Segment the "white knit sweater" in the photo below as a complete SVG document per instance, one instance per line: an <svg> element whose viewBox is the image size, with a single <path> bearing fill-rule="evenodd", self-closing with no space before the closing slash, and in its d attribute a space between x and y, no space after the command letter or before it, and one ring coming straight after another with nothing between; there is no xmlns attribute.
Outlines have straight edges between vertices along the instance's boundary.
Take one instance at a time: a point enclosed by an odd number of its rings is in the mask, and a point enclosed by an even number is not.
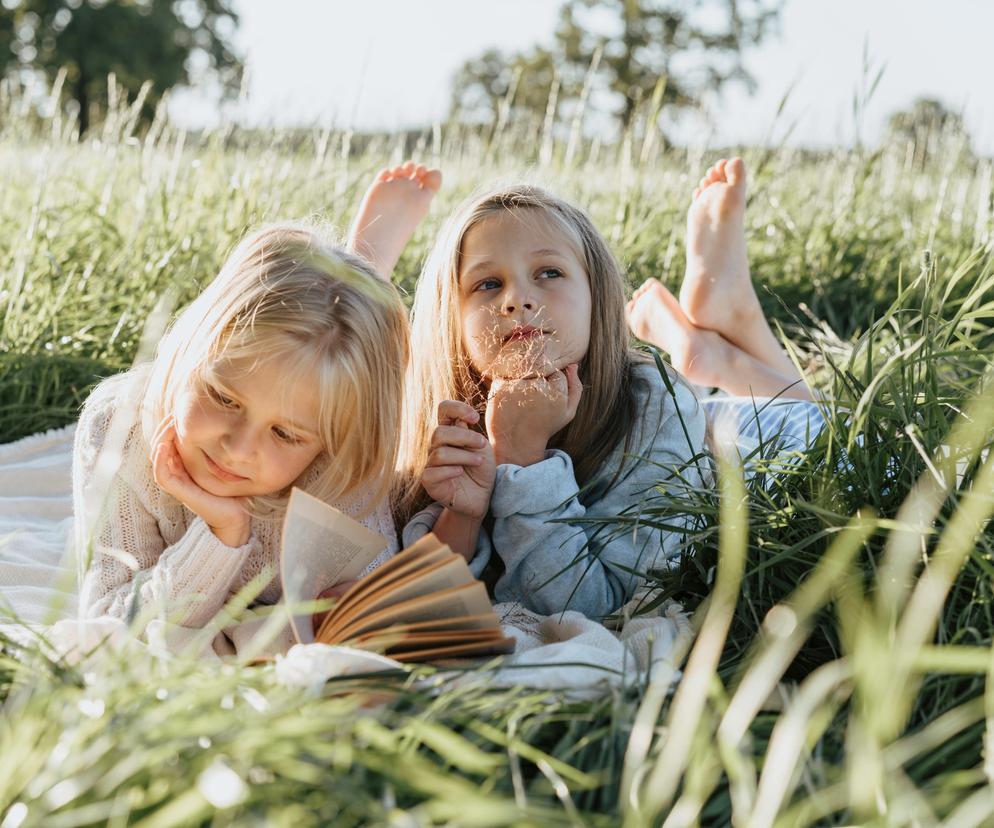
<svg viewBox="0 0 994 828"><path fill-rule="evenodd" d="M226 602L266 567L278 573L281 523L252 518L251 538L243 547L231 548L221 542L202 519L157 486L153 479L149 446L143 435L138 416L139 397L147 373L139 368L101 382L85 403L76 432L73 461L73 497L76 549L91 548L92 560L81 587L81 606L87 616L111 615L126 620L151 603L164 607L172 621L191 627L203 627ZM371 565L371 569L397 551L396 533L386 502L360 522L389 540L387 551ZM257 600L271 605L281 598L280 578L273 576ZM332 505L355 517L365 504L362 496ZM297 482L306 489L322 471L317 460Z"/></svg>

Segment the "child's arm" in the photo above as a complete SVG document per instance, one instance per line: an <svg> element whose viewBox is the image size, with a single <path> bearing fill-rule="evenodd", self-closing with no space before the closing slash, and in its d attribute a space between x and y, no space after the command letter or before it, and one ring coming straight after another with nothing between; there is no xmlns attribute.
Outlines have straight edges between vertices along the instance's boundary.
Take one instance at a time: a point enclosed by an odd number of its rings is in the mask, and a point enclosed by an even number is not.
<svg viewBox="0 0 994 828"><path fill-rule="evenodd" d="M704 414L690 391L676 383L677 402L659 389L643 402L642 426L628 449L629 458L619 479L599 496L592 490L587 508L577 498L578 488L570 456L560 451L546 451L544 460L527 466L509 464L499 465L490 509L494 520L491 543L506 569L495 587L496 600L519 600L535 611L551 615L571 608L594 618L614 612L629 598L642 580L639 575L675 554L680 534L642 526L634 531L584 524L582 518L613 518L624 512L637 514L639 505L674 468L683 466L703 445L705 427ZM616 472L621 452L616 452L604 466L603 487ZM700 485L694 467L684 474L692 485ZM687 429L680 422L681 413Z"/></svg>
<svg viewBox="0 0 994 828"><path fill-rule="evenodd" d="M163 602L175 622L186 626L203 627L224 604L234 580L256 542L254 536L238 548L227 547L201 518L194 518L182 533L185 516L181 506L155 484L138 427L127 421L120 426L128 435L122 440L114 441L115 409L120 409L123 418L128 406L119 404L115 394L97 390L84 408L76 432L73 467L74 517L78 553L92 552L92 560L82 586L81 603L87 616L111 615L126 620L148 604ZM101 450L112 454L115 442L124 444L119 458L112 458L110 468L101 468ZM171 545L165 542L159 529L173 527L178 538Z"/></svg>

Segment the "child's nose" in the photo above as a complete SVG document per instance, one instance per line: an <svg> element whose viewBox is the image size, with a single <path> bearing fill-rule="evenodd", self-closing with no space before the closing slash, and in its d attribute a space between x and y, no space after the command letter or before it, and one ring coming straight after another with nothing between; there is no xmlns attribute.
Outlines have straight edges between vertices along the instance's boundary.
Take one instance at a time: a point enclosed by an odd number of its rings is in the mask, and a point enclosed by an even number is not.
<svg viewBox="0 0 994 828"><path fill-rule="evenodd" d="M534 310L534 304L532 299L526 290L513 288L506 293L504 298L503 309L507 315L521 309L530 311Z"/></svg>
<svg viewBox="0 0 994 828"><path fill-rule="evenodd" d="M222 445L231 460L243 462L252 459L255 453L256 439L250 428L243 424L239 424L229 429L222 439Z"/></svg>
<svg viewBox="0 0 994 828"><path fill-rule="evenodd" d="M512 303L505 303L504 312L509 314L514 312L520 308L528 311L534 310L533 304L530 300L525 300L516 305Z"/></svg>

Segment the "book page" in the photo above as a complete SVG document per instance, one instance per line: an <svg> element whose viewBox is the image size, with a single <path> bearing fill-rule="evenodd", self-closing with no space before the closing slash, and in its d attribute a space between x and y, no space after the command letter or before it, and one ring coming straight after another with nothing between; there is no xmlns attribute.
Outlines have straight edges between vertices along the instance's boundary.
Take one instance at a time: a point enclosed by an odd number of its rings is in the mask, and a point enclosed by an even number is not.
<svg viewBox="0 0 994 828"><path fill-rule="evenodd" d="M372 597L392 590L395 583L413 572L427 572L434 568L438 563L451 558L455 555L447 546L441 545L437 548L423 553L415 547L402 551L383 564L356 584L344 595L326 620L329 630L339 625L341 620L352 616L354 609L360 604L364 605ZM467 568L467 580L472 578Z"/></svg>
<svg viewBox="0 0 994 828"><path fill-rule="evenodd" d="M412 572L401 579L395 581L385 588L362 596L360 600L345 607L343 612L333 611L320 631L319 640L327 642L343 640L356 625L363 625L371 617L378 617L377 613L397 604L409 605L412 600L420 598L429 600L439 593L475 582L461 557L449 552L446 558L421 571Z"/></svg>
<svg viewBox="0 0 994 828"><path fill-rule="evenodd" d="M443 632L448 633L468 631L500 630L499 622L493 612L474 616L461 616L433 620L408 623L402 622L382 629L394 632L400 632L406 635L427 632ZM375 631L371 633L365 633L358 637L380 634Z"/></svg>
<svg viewBox="0 0 994 828"><path fill-rule="evenodd" d="M315 599L320 592L342 581L357 578L368 565L388 547L387 539L372 531L333 507L295 487L289 501L283 528L280 562L284 602L291 607ZM311 614L291 614L291 623L295 637L301 644L314 641Z"/></svg>
<svg viewBox="0 0 994 828"><path fill-rule="evenodd" d="M464 559L446 550L444 558L422 569L417 569L391 581L364 595L356 601L335 608L329 615L319 634L319 640L328 641L340 638L340 632L375 612L405 601L439 592L473 582L473 578ZM394 570L397 574L403 570Z"/></svg>
<svg viewBox="0 0 994 828"><path fill-rule="evenodd" d="M391 625L478 615L491 611L485 586L479 580L466 584L421 596L359 618L337 632L338 643L342 643L362 633Z"/></svg>
<svg viewBox="0 0 994 828"><path fill-rule="evenodd" d="M451 645L431 646L424 649L403 652L398 654L400 660L409 662L434 660L442 658L449 658L477 656L491 656L510 653L514 652L516 642L514 638L503 637L490 640Z"/></svg>
<svg viewBox="0 0 994 828"><path fill-rule="evenodd" d="M387 652L400 652L424 648L429 645L453 645L483 641L501 640L505 637L499 629L473 630L463 630L440 632L409 633L401 627L390 627L385 630L365 633L352 640L352 645L362 648L378 649L382 645Z"/></svg>

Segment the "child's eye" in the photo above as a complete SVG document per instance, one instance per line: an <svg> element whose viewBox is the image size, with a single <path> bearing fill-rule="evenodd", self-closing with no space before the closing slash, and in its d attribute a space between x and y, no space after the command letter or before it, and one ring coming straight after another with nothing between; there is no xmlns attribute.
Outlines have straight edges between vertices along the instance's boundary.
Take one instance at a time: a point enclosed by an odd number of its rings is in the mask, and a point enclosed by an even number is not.
<svg viewBox="0 0 994 828"><path fill-rule="evenodd" d="M278 439L288 444L293 445L301 444L302 440L295 435L279 427L274 427L273 432Z"/></svg>
<svg viewBox="0 0 994 828"><path fill-rule="evenodd" d="M500 281L494 277L490 279L486 279L480 282L474 287L474 291L494 290L500 287Z"/></svg>
<svg viewBox="0 0 994 828"><path fill-rule="evenodd" d="M211 385L207 385L207 391L209 396L217 403L223 407L230 408L235 406L234 400L220 392L218 389Z"/></svg>
<svg viewBox="0 0 994 828"><path fill-rule="evenodd" d="M539 276L542 278L559 278L563 276L562 271L558 269L553 267L545 268L539 271Z"/></svg>

